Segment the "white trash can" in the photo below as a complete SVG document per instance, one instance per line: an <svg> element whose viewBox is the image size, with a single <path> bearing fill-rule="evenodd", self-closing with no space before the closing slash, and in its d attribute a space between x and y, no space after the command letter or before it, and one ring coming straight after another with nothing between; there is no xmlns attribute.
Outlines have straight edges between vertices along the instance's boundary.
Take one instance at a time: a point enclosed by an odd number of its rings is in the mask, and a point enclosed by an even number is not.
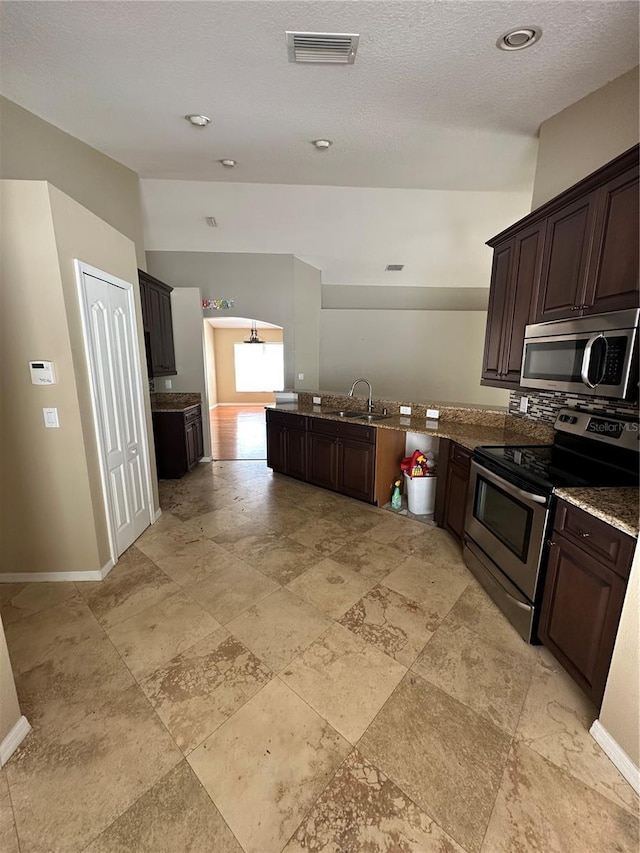
<svg viewBox="0 0 640 853"><path fill-rule="evenodd" d="M436 484L437 476L410 477L405 471L404 476L409 512L416 515L426 515L433 514L435 503Z"/></svg>

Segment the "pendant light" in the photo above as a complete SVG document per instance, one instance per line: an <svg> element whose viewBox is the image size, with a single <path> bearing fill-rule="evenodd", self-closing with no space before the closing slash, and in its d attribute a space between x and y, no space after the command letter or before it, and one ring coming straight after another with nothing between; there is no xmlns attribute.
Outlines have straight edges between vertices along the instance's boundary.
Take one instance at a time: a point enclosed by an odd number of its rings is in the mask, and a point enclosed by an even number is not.
<svg viewBox="0 0 640 853"><path fill-rule="evenodd" d="M261 344L265 341L258 337L256 321L252 321L250 336L244 340L244 343L253 344Z"/></svg>

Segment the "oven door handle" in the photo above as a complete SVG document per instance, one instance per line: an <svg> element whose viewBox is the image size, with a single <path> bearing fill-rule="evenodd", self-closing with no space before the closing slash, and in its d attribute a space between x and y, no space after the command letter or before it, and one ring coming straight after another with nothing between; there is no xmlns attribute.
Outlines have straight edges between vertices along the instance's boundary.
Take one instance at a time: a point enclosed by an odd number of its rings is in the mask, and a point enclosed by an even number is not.
<svg viewBox="0 0 640 853"><path fill-rule="evenodd" d="M477 462L474 462L482 476L489 480L507 492L517 495L522 498L529 501L545 505L548 503L548 498L543 496L528 492L519 488L504 478L497 475Z"/></svg>
<svg viewBox="0 0 640 853"><path fill-rule="evenodd" d="M513 484L509 484L509 489L511 490L523 498L541 504L547 504L547 498L542 496L527 492L516 487Z"/></svg>
<svg viewBox="0 0 640 853"><path fill-rule="evenodd" d="M600 382L592 383L589 378L589 370L591 359L593 345L600 339L605 337L602 333L598 333L591 336L586 343L583 355L581 370L581 379L584 385L591 389L595 389Z"/></svg>

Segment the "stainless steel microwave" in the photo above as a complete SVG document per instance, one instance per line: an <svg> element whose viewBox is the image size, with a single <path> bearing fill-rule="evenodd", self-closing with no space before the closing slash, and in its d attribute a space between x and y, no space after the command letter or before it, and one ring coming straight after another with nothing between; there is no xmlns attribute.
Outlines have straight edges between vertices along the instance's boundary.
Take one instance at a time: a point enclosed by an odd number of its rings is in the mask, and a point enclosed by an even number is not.
<svg viewBox="0 0 640 853"><path fill-rule="evenodd" d="M620 400L632 400L638 397L638 326L640 310L635 309L566 320L560 320L526 326L520 382L521 387L573 393Z"/></svg>

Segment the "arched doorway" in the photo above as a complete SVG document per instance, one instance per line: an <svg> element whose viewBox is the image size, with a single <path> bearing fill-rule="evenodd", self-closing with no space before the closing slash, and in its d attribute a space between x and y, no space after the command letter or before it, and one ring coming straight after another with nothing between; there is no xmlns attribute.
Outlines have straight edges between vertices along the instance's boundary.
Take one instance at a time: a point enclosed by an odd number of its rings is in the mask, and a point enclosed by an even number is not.
<svg viewBox="0 0 640 853"><path fill-rule="evenodd" d="M274 390L282 390L284 373L283 366L283 328L267 322L237 317L214 317L204 319L205 360L212 447L211 455L213 460L247 460L266 459L265 406L275 402Z"/></svg>

